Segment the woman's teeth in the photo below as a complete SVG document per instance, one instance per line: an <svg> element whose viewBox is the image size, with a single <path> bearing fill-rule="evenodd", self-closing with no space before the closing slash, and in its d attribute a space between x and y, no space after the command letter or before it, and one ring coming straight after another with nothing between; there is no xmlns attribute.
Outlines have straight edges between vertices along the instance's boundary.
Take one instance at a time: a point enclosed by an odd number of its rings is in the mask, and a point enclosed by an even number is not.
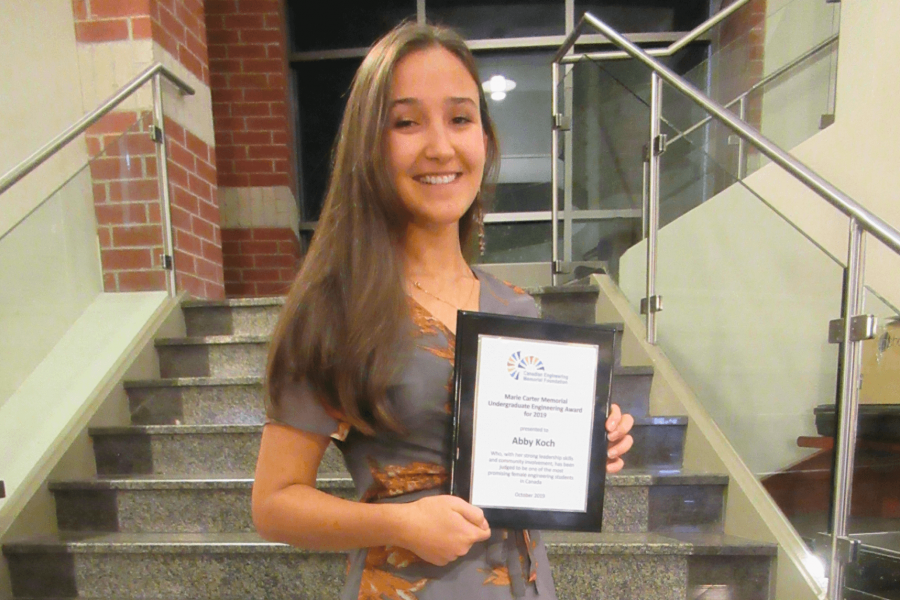
<svg viewBox="0 0 900 600"><path fill-rule="evenodd" d="M428 175L420 177L419 180L424 183L429 185L446 184L453 182L457 178L458 174L449 174L440 176Z"/></svg>

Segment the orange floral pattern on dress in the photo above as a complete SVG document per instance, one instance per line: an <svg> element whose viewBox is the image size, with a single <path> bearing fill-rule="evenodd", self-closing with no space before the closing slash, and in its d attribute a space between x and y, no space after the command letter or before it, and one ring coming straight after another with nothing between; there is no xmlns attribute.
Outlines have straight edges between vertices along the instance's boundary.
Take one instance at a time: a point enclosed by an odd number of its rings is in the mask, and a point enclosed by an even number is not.
<svg viewBox="0 0 900 600"><path fill-rule="evenodd" d="M484 569L478 569L480 572L488 574L482 585L511 586L510 577L508 569L506 566L499 566L490 570Z"/></svg>
<svg viewBox="0 0 900 600"><path fill-rule="evenodd" d="M421 336L437 335L438 333L442 333L447 341L446 347L435 347L423 345L419 346L421 349L450 362L451 367L454 366L455 356L455 335L440 321L432 315L420 304L412 298L408 296L408 302L412 320L418 331Z"/></svg>
<svg viewBox="0 0 900 600"><path fill-rule="evenodd" d="M365 567L362 573L358 600L418 600L415 593L424 588L429 579L425 578L413 582L380 569Z"/></svg>
<svg viewBox="0 0 900 600"><path fill-rule="evenodd" d="M375 460L370 457L368 462L373 479L373 483L360 500L366 502L403 495L414 492L439 488L445 485L448 480L448 473L444 467L436 463L415 462L405 465L389 465L381 468Z"/></svg>
<svg viewBox="0 0 900 600"><path fill-rule="evenodd" d="M527 292L521 288L511 283L506 281L502 281L502 283L508 287L513 290L514 293L521 295L527 295Z"/></svg>
<svg viewBox="0 0 900 600"><path fill-rule="evenodd" d="M537 542L531 538L530 532L527 530L523 530L522 534L530 564L529 574L527 579L529 583L535 582L537 578L537 564L538 564L533 555L533 551L537 546ZM524 564L524 557L520 554L520 558L523 562L523 572L525 571Z"/></svg>
<svg viewBox="0 0 900 600"><path fill-rule="evenodd" d="M368 550L365 563L366 568L379 568L387 564L395 568L401 569L417 562L422 562L421 558L413 552L407 549L394 546L383 546L381 547L373 547Z"/></svg>

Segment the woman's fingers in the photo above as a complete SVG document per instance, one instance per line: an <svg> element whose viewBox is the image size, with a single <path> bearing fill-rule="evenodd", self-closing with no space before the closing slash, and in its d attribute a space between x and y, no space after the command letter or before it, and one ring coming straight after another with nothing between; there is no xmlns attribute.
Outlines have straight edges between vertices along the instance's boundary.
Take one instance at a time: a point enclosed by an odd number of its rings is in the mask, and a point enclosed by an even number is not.
<svg viewBox="0 0 900 600"><path fill-rule="evenodd" d="M484 516L483 510L460 499L460 501L453 506L453 509L464 517L469 522L481 528L489 531L489 526Z"/></svg>
<svg viewBox="0 0 900 600"><path fill-rule="evenodd" d="M610 405L610 409L608 417L606 421L606 428L609 433L613 432L618 426L622 416L621 409L617 404L614 403Z"/></svg>
<svg viewBox="0 0 900 600"><path fill-rule="evenodd" d="M631 435L626 435L624 438L608 448L608 458L611 460L621 458L624 454L630 450L633 444L633 439Z"/></svg>
<svg viewBox="0 0 900 600"><path fill-rule="evenodd" d="M619 413L614 425L611 422L613 417L610 417L607 421L608 440L611 442L615 442L624 438L631 430L634 424L634 418L629 414L624 414Z"/></svg>

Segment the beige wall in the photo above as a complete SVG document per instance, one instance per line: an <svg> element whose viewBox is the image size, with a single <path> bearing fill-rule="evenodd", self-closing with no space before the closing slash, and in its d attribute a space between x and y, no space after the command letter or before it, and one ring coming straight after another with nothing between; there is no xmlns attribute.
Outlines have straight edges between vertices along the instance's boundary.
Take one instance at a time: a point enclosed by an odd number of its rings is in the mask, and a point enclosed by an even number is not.
<svg viewBox="0 0 900 600"><path fill-rule="evenodd" d="M0 407L102 289L89 173L77 171L88 161L84 142L77 139L58 155L0 197L0 301ZM0 104L0 120L5 126L0 141L0 171L5 173L83 115L82 84L76 54L71 0L47 0L38 11L32 1L11 0L2 4L0 23L0 79L3 89L3 100ZM54 197L13 230L11 226L56 190Z"/></svg>
<svg viewBox="0 0 900 600"><path fill-rule="evenodd" d="M658 289L666 305L658 320L661 345L752 470L759 474L783 468L804 455L796 446L797 435L814 435L813 406L834 401L836 349L825 342L828 321L839 316L841 263L846 257L848 220L771 164L747 178L747 183L772 205L775 211L744 190L730 189L661 230ZM900 46L894 24L900 21L900 3L845 0L842 4L840 51L837 90L837 121L793 150L793 154L894 227L900 230L900 173L892 147L900 132L900 119L895 102L900 96L900 78L890 64L900 58ZM887 254L877 241L869 240L867 282L896 307L900 305L900 260ZM644 294L643 269L645 249L641 244L623 256L621 286L634 306ZM882 302L870 297L868 308L882 315L892 312ZM776 210L814 240L815 244L777 215Z"/></svg>
<svg viewBox="0 0 900 600"><path fill-rule="evenodd" d="M71 0L43 0L38 11L34 2L27 0L6 0L0 9L0 48L3 59L0 63L0 80L3 90L0 105L0 121L4 126L4 132L0 139L0 172L5 173L83 115L85 111L80 92L82 85L77 58ZM87 160L84 145L72 144L62 154L0 197L0 235L50 193Z"/></svg>

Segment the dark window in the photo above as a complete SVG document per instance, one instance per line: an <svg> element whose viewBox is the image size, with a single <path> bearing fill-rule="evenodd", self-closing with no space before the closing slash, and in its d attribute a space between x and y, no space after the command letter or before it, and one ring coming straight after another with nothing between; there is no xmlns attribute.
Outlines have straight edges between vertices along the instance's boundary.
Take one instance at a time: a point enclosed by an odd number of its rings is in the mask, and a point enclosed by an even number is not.
<svg viewBox="0 0 900 600"><path fill-rule="evenodd" d="M332 149L346 103L346 99L353 77L361 62L359 58L349 59L316 61L295 63L293 67L298 83L300 157L302 177L303 219L307 221L317 221L321 209L331 168Z"/></svg>
<svg viewBox="0 0 900 600"><path fill-rule="evenodd" d="M317 2L311 7L309 2L298 0L288 0L288 16L294 52L349 48L368 47L404 19L416 20L416 0L346 0Z"/></svg>
<svg viewBox="0 0 900 600"><path fill-rule="evenodd" d="M586 11L602 20L617 30L625 33L687 31L694 28L709 17L709 0L575 0L575 17L576 23Z"/></svg>
<svg viewBox="0 0 900 600"><path fill-rule="evenodd" d="M480 53L476 57L482 83L489 81L492 76L501 76L516 83L502 100L495 100L488 94L488 109L498 134L502 160L495 200L489 208L490 212L512 212L550 210L550 159L551 139L549 127L552 95L550 85L552 54L545 51L521 51Z"/></svg>
<svg viewBox="0 0 900 600"><path fill-rule="evenodd" d="M563 35L565 31L565 4L562 0L426 0L426 16L429 22L453 27L468 39L489 39L555 35Z"/></svg>

